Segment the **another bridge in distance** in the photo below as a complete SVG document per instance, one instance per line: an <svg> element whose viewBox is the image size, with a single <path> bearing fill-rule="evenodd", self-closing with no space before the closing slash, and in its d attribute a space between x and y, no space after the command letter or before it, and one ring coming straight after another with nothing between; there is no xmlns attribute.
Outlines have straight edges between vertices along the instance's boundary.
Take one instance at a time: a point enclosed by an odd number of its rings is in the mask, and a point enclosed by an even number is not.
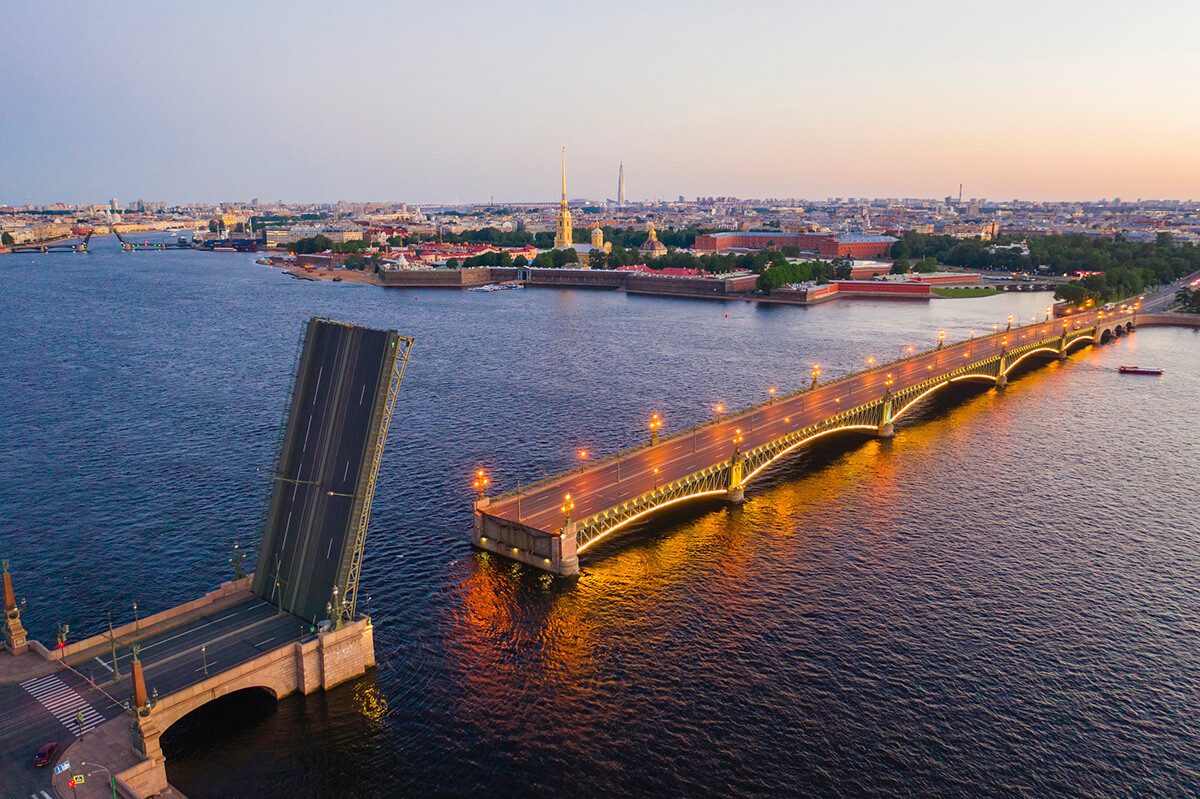
<svg viewBox="0 0 1200 799"><path fill-rule="evenodd" d="M677 503L706 496L741 503L746 484L772 463L815 439L846 432L891 437L894 423L923 398L952 383L969 382L1005 387L1010 371L1028 358L1062 359L1073 348L1090 343L1102 343L1131 331L1137 322L1136 305L1108 311L1092 310L1038 323L1014 327L889 362L824 383L815 376L811 387L735 412L663 439L653 436L651 442L493 498L481 494L475 504L472 543L478 547L559 575L578 575L578 554L631 522Z"/></svg>

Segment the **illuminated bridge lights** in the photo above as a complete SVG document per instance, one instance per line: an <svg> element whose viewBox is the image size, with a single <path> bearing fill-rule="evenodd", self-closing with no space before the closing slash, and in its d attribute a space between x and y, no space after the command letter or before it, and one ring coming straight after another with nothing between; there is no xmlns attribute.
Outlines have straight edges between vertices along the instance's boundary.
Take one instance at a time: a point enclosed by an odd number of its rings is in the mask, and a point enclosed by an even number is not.
<svg viewBox="0 0 1200 799"><path fill-rule="evenodd" d="M568 494L560 508L565 522L562 530L554 534L561 539L572 537L577 545L571 552L582 552L600 539L653 512L692 499L725 495L727 501L740 502L742 487L772 463L810 442L836 433L855 432L886 436L885 429L934 391L951 383L968 380L1001 383L1007 374L1032 355L1043 353L1058 356L1077 343L1095 341L1095 327L1070 334L1066 321L1061 336L1049 337L1051 325L1042 326L1040 339L1035 324L1018 329L1020 340L1012 342L1005 335L993 354L984 354L981 361L971 362L973 348L962 346L964 363L939 367L940 374L929 374L921 381L891 393L896 381L893 373L880 374L889 391L882 395L863 390L875 381L861 373L848 377L857 378L858 389L847 388L834 397L832 415L794 431L788 427L775 439L738 453L746 438L740 426L731 432L736 456L677 479L659 482L670 475L670 469L661 462L643 472L646 478L653 476L653 489L569 525L569 516L574 504ZM780 397L787 402L806 395L807 390ZM740 419L755 408L732 412L731 419ZM713 406L718 418L727 410L722 403ZM790 414L781 418L786 426L793 422ZM775 398L769 386L766 406ZM813 365L814 378L820 373L819 365ZM847 408L841 408L841 400L848 397ZM693 435L694 431L689 430L675 435ZM874 356L866 359L874 367Z"/></svg>

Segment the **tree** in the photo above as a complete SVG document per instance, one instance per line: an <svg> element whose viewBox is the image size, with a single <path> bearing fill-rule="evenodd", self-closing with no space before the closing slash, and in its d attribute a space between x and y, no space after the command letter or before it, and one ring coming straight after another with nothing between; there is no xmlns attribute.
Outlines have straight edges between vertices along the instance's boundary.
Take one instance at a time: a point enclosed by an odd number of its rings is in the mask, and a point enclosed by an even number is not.
<svg viewBox="0 0 1200 799"><path fill-rule="evenodd" d="M1186 286L1179 289L1176 293L1175 297L1177 302L1181 305L1186 307L1192 305L1194 299L1193 292ZM1200 292L1196 292L1196 294L1200 294Z"/></svg>
<svg viewBox="0 0 1200 799"><path fill-rule="evenodd" d="M213 233L218 233L220 228L219 220L215 219L211 219L208 224L208 230Z"/></svg>
<svg viewBox="0 0 1200 799"><path fill-rule="evenodd" d="M0 246L11 246L15 244L15 239L11 234L7 232L3 232L0 236Z"/></svg>
<svg viewBox="0 0 1200 799"><path fill-rule="evenodd" d="M913 266L914 271L921 273L932 273L937 271L938 267L937 259L932 257L927 257Z"/></svg>
<svg viewBox="0 0 1200 799"><path fill-rule="evenodd" d="M594 249L589 252L588 259L588 266L594 269L600 269L604 268L607 258L606 254L601 249Z"/></svg>
<svg viewBox="0 0 1200 799"><path fill-rule="evenodd" d="M452 257L448 260L446 264L448 268L455 269L459 268L459 262L457 258Z"/></svg>
<svg viewBox="0 0 1200 799"><path fill-rule="evenodd" d="M908 273L910 264L906 257L898 257L894 261L890 270L890 274L897 275L903 275Z"/></svg>

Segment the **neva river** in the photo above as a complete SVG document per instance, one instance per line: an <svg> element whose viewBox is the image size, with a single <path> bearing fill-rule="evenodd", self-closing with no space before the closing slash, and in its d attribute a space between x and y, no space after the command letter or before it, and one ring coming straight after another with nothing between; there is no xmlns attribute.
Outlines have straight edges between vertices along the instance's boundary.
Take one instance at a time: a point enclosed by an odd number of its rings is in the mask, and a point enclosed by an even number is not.
<svg viewBox="0 0 1200 799"><path fill-rule="evenodd" d="M226 560L235 540L254 550L274 464L301 327L308 314L398 330L417 339L389 435L368 536L361 588L376 626L377 669L358 682L304 698L245 697L196 713L165 736L169 778L189 797L585 796L1182 796L1200 792L1200 356L1196 332L1155 328L1023 374L1003 393L965 389L906 418L893 441L842 442L808 452L751 485L745 506L698 505L588 551L579 581L557 581L468 547L472 472L484 466L499 491L568 467L581 446L600 456L642 440L652 412L679 430L719 402L734 408L804 385L815 362L829 378L933 343L942 327L952 339L1045 309L1048 293L918 303L838 302L808 309L550 290L485 293L399 290L294 280L243 255L189 252L122 253L106 238L89 254L3 256L0 267L0 554L11 559L31 635L50 643L61 620L75 639L104 629L107 610L121 621L191 600L232 576ZM1165 367L1163 378L1118 376L1119 363Z"/></svg>

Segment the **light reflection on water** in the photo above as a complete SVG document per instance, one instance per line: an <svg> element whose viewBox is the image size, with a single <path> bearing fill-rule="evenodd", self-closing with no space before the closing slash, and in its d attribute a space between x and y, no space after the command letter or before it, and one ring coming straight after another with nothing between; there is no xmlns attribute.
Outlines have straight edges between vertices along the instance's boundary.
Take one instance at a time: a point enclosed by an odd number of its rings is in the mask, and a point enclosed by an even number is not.
<svg viewBox="0 0 1200 799"><path fill-rule="evenodd" d="M376 625L377 670L345 689L199 716L169 750L169 775L188 796L362 796L562 793L636 795L1181 795L1197 790L1200 675L1195 621L1200 610L1196 477L1199 336L1189 331L1152 329L1023 374L1004 393L958 386L912 410L893 440L831 439L761 474L741 508L698 502L596 545L578 582L557 581L466 546L471 472L484 463L501 489L569 464L577 441L595 449L633 441L651 410L680 427L714 400L737 406L759 400L764 386L800 387L814 361L832 376L947 327L951 337L1045 307L1044 294L914 304L862 303L803 309L676 301L587 292L417 293L291 281L240 256L98 253L55 261L70 279L24 268L0 270L3 352L0 487L5 514L0 543L30 601L29 624L44 641L58 616L87 633L135 597L148 612L196 597L219 580L233 539L252 540L266 491L251 470L273 455L297 333L305 312L393 327L418 338L382 469L362 579ZM1119 377L1114 367L1126 361L1167 367L1163 379Z"/></svg>

